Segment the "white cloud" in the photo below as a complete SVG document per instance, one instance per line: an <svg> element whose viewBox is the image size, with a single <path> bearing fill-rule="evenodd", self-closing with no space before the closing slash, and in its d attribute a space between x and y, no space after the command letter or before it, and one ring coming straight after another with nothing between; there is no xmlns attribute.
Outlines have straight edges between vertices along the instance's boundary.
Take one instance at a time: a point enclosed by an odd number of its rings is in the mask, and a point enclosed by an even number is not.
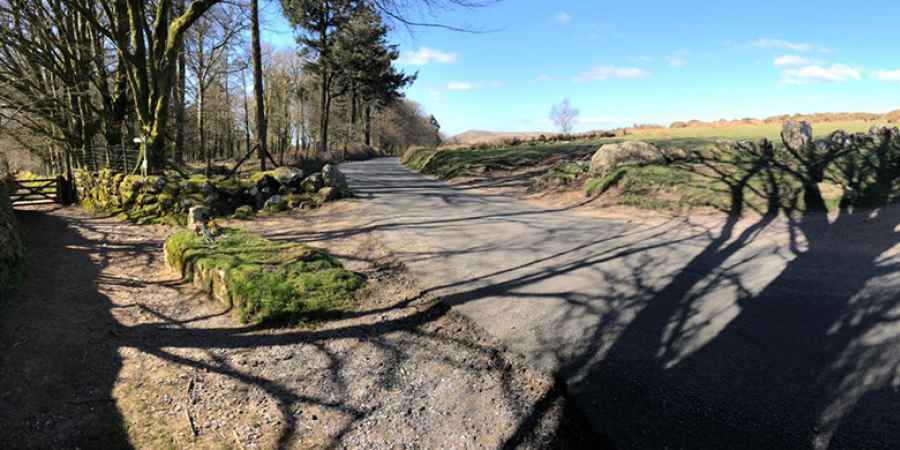
<svg viewBox="0 0 900 450"><path fill-rule="evenodd" d="M476 87L474 83L468 82L453 81L447 84L447 90L452 91L457 91L462 92L471 91L475 89Z"/></svg>
<svg viewBox="0 0 900 450"><path fill-rule="evenodd" d="M896 82L900 81L900 70L880 70L874 72L875 78L884 81L892 81Z"/></svg>
<svg viewBox="0 0 900 450"><path fill-rule="evenodd" d="M812 44L804 43L796 43L778 39L761 38L751 43L754 47L763 48L785 50L800 52L806 52L814 50L816 48Z"/></svg>
<svg viewBox="0 0 900 450"><path fill-rule="evenodd" d="M779 57L774 60L774 64L776 67L793 66L799 66L811 64L808 59L799 56L793 55L784 55Z"/></svg>
<svg viewBox="0 0 900 450"><path fill-rule="evenodd" d="M650 73L643 69L631 67L601 66L596 66L582 73L575 77L575 81L600 81L612 79L627 80L639 79L648 77Z"/></svg>
<svg viewBox="0 0 900 450"><path fill-rule="evenodd" d="M842 64L832 64L831 66L811 65L795 68L787 69L782 72L783 81L794 84L812 81L821 81L838 82L850 80L858 80L862 78L860 69L855 68Z"/></svg>
<svg viewBox="0 0 900 450"><path fill-rule="evenodd" d="M536 80L539 81L554 81L555 77L545 73L542 73L537 76Z"/></svg>
<svg viewBox="0 0 900 450"><path fill-rule="evenodd" d="M568 24L572 21L573 17L567 13L565 12L559 12L555 17L555 19L559 24L564 25Z"/></svg>
<svg viewBox="0 0 900 450"><path fill-rule="evenodd" d="M400 62L409 65L425 65L433 62L445 64L455 63L458 58L458 54L445 52L427 47L421 47L414 51L409 51L405 52L401 55Z"/></svg>
<svg viewBox="0 0 900 450"><path fill-rule="evenodd" d="M683 67L687 65L687 58L690 52L685 49L681 49L670 55L665 57L666 62L670 67L679 68Z"/></svg>
<svg viewBox="0 0 900 450"><path fill-rule="evenodd" d="M501 81L475 82L465 81L452 81L447 84L446 88L448 91L461 92L467 92L479 89L494 88L501 88L505 84Z"/></svg>

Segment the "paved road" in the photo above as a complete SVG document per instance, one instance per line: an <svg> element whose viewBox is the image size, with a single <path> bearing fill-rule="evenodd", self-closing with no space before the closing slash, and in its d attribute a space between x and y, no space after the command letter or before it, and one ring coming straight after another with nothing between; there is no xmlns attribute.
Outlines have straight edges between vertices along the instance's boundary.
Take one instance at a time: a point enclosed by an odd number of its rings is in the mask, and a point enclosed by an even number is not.
<svg viewBox="0 0 900 450"><path fill-rule="evenodd" d="M567 210L544 210L507 197L447 186L404 169L395 158L344 165L354 189L363 197L364 220L434 294L444 298L507 345L563 379L595 429L608 436L616 448L900 448L900 396L898 392L900 296L900 273L896 269L896 212L871 220L849 216L831 223L811 221L794 224L791 235L766 231L774 227L765 221L705 230L674 221L652 226L583 216Z"/></svg>

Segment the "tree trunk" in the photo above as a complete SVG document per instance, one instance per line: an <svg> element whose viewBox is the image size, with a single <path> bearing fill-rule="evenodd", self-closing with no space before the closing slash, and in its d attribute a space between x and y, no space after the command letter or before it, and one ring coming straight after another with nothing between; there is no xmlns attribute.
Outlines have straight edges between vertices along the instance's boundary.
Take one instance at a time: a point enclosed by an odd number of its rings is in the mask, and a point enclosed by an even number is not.
<svg viewBox="0 0 900 450"><path fill-rule="evenodd" d="M330 87L327 74L323 74L323 80L321 92L321 108L319 146L319 151L322 156L326 155L328 151L328 135L331 100L329 94Z"/></svg>
<svg viewBox="0 0 900 450"><path fill-rule="evenodd" d="M245 145L246 143L245 153L249 153L251 148L250 128L249 121L249 108L248 99L246 91L246 80L244 71L242 69L242 87L241 89L243 97L244 117Z"/></svg>
<svg viewBox="0 0 900 450"><path fill-rule="evenodd" d="M310 156L308 153L308 134L306 129L305 104L305 97L301 95L300 102L300 121L299 132L302 144L302 150L306 153L306 157L308 160Z"/></svg>
<svg viewBox="0 0 900 450"><path fill-rule="evenodd" d="M254 87L256 102L256 137L258 148L258 155L261 170L266 171L266 154L267 126L265 113L263 80L261 58L260 31L258 4L258 0L251 0L252 51L252 55L254 70Z"/></svg>
<svg viewBox="0 0 900 450"><path fill-rule="evenodd" d="M175 109L176 131L175 137L174 160L177 165L183 165L184 161L185 122L185 102L186 80L186 57L182 40L180 44L177 66L176 93ZM178 0L177 10L179 15L183 14L185 10L185 0Z"/></svg>
<svg viewBox="0 0 900 450"><path fill-rule="evenodd" d="M370 147L371 145L371 105L367 103L364 108L364 111L365 145Z"/></svg>
<svg viewBox="0 0 900 450"><path fill-rule="evenodd" d="M225 127L226 131L225 140L225 151L228 158L234 158L234 143L233 124L230 93L229 90L229 75L228 71L229 67L229 58L226 57L225 62L226 72L224 76L225 113Z"/></svg>
<svg viewBox="0 0 900 450"><path fill-rule="evenodd" d="M205 118L204 114L205 106L205 88L203 80L198 80L197 99L197 118L199 145L198 145L200 154L204 157L206 165L206 175L207 177L211 176L211 152L207 150L206 145Z"/></svg>

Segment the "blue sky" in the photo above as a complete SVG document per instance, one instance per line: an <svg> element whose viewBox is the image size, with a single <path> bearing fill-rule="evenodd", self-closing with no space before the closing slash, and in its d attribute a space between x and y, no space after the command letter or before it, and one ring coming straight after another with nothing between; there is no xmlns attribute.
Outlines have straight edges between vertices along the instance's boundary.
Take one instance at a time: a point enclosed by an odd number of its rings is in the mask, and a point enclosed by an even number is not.
<svg viewBox="0 0 900 450"><path fill-rule="evenodd" d="M552 131L548 116L551 106L568 97L581 112L578 130L611 128L636 123L669 123L676 120L756 117L799 112L853 111L884 112L900 108L900 55L895 48L900 39L900 2L879 0L860 2L822 0L801 2L684 0L634 2L505 0L483 9L440 11L439 15L419 19L490 31L476 34L424 28L396 30L391 37L403 52L398 66L406 72L420 72L417 83L407 90L407 95L437 117L446 133L453 134L471 129L502 131ZM289 28L277 14L277 5L270 5L265 39L277 46L293 45Z"/></svg>

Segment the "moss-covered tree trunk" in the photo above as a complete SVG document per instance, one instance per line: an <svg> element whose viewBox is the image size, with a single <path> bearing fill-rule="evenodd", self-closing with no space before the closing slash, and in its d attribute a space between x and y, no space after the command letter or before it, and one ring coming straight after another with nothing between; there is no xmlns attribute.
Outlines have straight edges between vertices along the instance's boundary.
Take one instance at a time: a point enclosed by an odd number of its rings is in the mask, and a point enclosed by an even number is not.
<svg viewBox="0 0 900 450"><path fill-rule="evenodd" d="M173 0L160 0L155 3L155 10L149 13L146 8L153 8L154 4L138 0L103 0L102 8L107 16L107 24L93 17L93 25L110 36L126 69L128 84L133 97L135 113L143 143L141 154L149 173L158 173L163 167L169 104L177 67L177 61L182 49L181 41L185 32L201 15L222 0L194 0L184 13L172 19ZM153 17L153 22L148 24L147 17ZM131 38L126 41L123 36Z"/></svg>

